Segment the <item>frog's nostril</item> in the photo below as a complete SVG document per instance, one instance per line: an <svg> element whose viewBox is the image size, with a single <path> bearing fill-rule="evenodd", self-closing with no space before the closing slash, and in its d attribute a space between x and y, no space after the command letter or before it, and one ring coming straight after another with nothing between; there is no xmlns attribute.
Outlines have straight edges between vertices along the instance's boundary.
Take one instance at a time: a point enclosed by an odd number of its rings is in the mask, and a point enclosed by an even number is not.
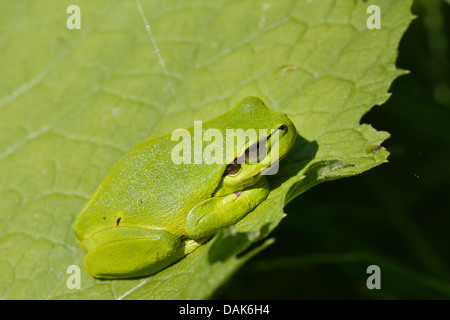
<svg viewBox="0 0 450 320"><path fill-rule="evenodd" d="M285 131L286 129L286 125L282 124L284 125L279 126L278 129L282 131Z"/></svg>
<svg viewBox="0 0 450 320"><path fill-rule="evenodd" d="M121 217L119 217L116 221L116 225L119 226L121 219Z"/></svg>

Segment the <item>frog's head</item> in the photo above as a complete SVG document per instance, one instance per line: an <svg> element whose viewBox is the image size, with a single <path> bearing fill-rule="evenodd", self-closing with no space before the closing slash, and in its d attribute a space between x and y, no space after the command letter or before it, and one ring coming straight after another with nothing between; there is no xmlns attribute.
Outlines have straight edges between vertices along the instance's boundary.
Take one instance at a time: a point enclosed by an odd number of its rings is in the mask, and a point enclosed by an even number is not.
<svg viewBox="0 0 450 320"><path fill-rule="evenodd" d="M228 119L234 120L235 128L241 128L241 133L244 132L245 139L238 140L236 145L232 143L233 156L227 159L227 165L218 187L215 192L214 196L221 196L239 192L252 186L258 182L265 175L272 175L276 174L278 170L279 160L285 156L291 148L297 136L297 132L294 125L285 114L273 111L266 106L262 100L256 97L247 97L238 104L229 114Z"/></svg>

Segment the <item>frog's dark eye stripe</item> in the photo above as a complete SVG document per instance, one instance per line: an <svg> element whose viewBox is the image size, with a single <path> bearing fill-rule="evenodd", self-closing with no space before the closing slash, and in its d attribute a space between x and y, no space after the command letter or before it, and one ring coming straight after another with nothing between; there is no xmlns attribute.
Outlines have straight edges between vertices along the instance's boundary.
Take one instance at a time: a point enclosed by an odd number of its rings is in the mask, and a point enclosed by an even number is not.
<svg viewBox="0 0 450 320"><path fill-rule="evenodd" d="M269 136L257 142L245 150L245 163L250 164L248 163L254 164L261 161L266 157L267 153L267 148L268 140L270 139L271 135L269 135Z"/></svg>
<svg viewBox="0 0 450 320"><path fill-rule="evenodd" d="M233 163L228 165L225 171L225 176L230 175L235 175L240 171L241 167L241 165L237 163Z"/></svg>
<svg viewBox="0 0 450 320"><path fill-rule="evenodd" d="M264 144L265 143L259 142L258 142L247 148L244 155L245 157L245 163L256 163L258 160L258 156L260 152L260 148L262 148Z"/></svg>
<svg viewBox="0 0 450 320"><path fill-rule="evenodd" d="M273 134L269 134L266 138L255 143L246 149L245 152L234 160L234 163L243 163L250 164L248 163L254 164L264 159L267 154L267 142ZM278 130L283 131L287 130L287 126L283 124L274 131Z"/></svg>

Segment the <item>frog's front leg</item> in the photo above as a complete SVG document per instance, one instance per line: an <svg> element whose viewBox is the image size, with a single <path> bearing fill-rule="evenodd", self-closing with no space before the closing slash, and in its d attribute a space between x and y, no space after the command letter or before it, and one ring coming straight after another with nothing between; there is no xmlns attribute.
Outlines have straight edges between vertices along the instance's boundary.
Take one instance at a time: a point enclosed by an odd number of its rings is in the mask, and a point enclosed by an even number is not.
<svg viewBox="0 0 450 320"><path fill-rule="evenodd" d="M88 252L84 260L86 270L92 275L99 278L109 279L138 277L154 273L164 268L170 264L184 256L183 244L180 238L166 231L129 227L113 227L98 232L89 238L80 243Z"/></svg>
<svg viewBox="0 0 450 320"><path fill-rule="evenodd" d="M192 209L189 213L186 220L186 232L189 237L193 239L200 239L211 235L217 232L221 229L236 223L242 219L247 214L251 211L260 203L266 199L270 191L270 187L266 177L261 176L259 181L249 188L242 191L236 192L226 196L214 197L209 198L201 202Z"/></svg>

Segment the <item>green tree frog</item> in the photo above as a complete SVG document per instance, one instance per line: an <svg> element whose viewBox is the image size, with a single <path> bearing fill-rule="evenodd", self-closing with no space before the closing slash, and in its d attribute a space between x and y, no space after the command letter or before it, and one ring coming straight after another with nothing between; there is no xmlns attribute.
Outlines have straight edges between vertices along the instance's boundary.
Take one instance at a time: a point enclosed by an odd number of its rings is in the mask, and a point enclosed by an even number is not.
<svg viewBox="0 0 450 320"><path fill-rule="evenodd" d="M249 136L245 145L223 144L223 163L185 163L175 164L172 158L173 151L179 142L174 141L171 134L156 138L147 139L121 157L94 193L73 224L78 245L87 252L84 261L85 268L93 277L109 279L142 277L159 271L190 253L220 230L241 220L268 196L271 187L263 172L287 153L292 146L297 136L296 128L285 114L271 111L260 98L247 97L230 111L202 125L203 132L213 128L226 135L229 129L253 129L257 132L267 132L266 136ZM249 161L250 147L266 150L256 159ZM269 147L277 132L277 154ZM198 152L192 140L193 153ZM194 129L189 127L188 132L194 133ZM200 150L207 148L207 143Z"/></svg>

